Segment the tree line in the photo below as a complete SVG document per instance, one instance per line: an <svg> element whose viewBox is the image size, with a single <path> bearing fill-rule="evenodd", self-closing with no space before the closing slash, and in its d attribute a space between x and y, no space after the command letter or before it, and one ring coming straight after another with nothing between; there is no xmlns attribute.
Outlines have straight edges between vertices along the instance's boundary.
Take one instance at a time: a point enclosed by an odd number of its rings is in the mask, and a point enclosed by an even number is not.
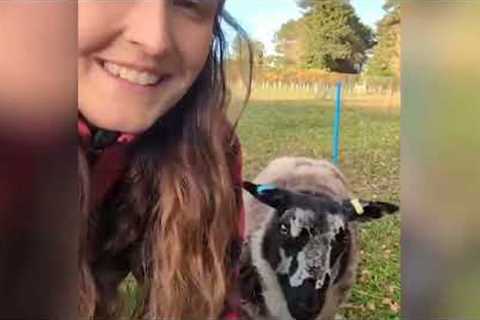
<svg viewBox="0 0 480 320"><path fill-rule="evenodd" d="M268 77L281 77L281 74L303 74L303 79L331 73L350 74L364 74L372 76L400 77L400 0L386 0L384 5L385 15L377 24L376 32L362 22L348 0L297 0L297 4L304 14L298 19L289 21L283 24L274 37L275 55L266 56L264 44L252 39L252 45L257 73L261 73ZM233 52L232 60L238 60L245 48L240 38L235 38L232 48Z"/></svg>

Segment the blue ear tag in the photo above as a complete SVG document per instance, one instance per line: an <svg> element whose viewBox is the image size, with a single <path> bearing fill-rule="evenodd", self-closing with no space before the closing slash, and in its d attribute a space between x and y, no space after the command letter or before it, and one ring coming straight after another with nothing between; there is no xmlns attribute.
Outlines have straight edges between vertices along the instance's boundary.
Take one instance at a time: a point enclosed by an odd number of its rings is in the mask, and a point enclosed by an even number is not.
<svg viewBox="0 0 480 320"><path fill-rule="evenodd" d="M273 184L264 184L257 186L257 193L261 194L262 193L268 190L272 190L276 189L276 186Z"/></svg>

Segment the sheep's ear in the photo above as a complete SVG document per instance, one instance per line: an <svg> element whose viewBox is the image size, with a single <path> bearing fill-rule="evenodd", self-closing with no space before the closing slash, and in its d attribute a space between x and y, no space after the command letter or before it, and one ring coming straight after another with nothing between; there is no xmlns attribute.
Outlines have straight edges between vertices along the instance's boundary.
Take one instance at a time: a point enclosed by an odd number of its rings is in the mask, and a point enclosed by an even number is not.
<svg viewBox="0 0 480 320"><path fill-rule="evenodd" d="M248 181L243 181L243 188L246 190L259 201L276 209L281 212L285 211L288 207L289 199L289 195L288 191L278 188L272 184L255 184Z"/></svg>
<svg viewBox="0 0 480 320"><path fill-rule="evenodd" d="M355 199L344 201L343 205L350 221L366 222L384 217L385 215L389 215L397 212L400 209L397 205L385 202L375 201L368 201Z"/></svg>

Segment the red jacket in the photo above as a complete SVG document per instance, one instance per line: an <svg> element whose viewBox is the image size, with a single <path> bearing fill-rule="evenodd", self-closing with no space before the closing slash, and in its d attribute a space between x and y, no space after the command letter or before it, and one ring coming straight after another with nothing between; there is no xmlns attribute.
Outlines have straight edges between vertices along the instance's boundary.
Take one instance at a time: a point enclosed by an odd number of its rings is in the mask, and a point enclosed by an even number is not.
<svg viewBox="0 0 480 320"><path fill-rule="evenodd" d="M131 142L135 140L134 136L126 134L122 134L117 138L116 143L104 149L96 161L94 166L91 170L91 179L92 183L95 187L95 192L92 196L95 205L101 203L107 193L118 180L126 170L128 159L126 159L126 149ZM235 187L237 199L240 208L238 225L239 243L241 244L245 238L245 215L242 194L242 154L239 142L235 149L235 163L231 170L232 177ZM230 320L239 319L238 309L240 302L236 292L230 297L228 297L226 303L226 309L221 319ZM92 138L89 128L81 119L78 123L78 131L84 145L89 145ZM235 273L238 277L239 268L237 267Z"/></svg>

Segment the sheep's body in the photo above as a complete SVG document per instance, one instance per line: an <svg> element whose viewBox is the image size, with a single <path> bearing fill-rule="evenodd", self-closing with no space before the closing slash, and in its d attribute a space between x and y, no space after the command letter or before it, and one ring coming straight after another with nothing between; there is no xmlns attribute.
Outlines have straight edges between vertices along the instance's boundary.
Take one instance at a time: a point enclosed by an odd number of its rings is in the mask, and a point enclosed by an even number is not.
<svg viewBox="0 0 480 320"><path fill-rule="evenodd" d="M243 294L245 301L243 308L250 318L257 320L269 319L286 320L295 320L288 310L286 301L276 277L275 272L262 255L261 249L268 224L274 214L274 209L260 202L248 193L244 191L244 199L246 214L247 240L242 255L242 264L241 283L244 287ZM336 200L340 201L351 197L345 177L334 165L327 161L302 158L285 157L274 160L255 178L254 182L259 184L272 183L279 187L295 191L306 191L325 194ZM354 284L359 253L356 223L348 223L347 227L350 234L349 250L345 259L346 267L341 275L326 291L324 303L320 313L313 320L333 320L340 305L348 298L350 289Z"/></svg>

